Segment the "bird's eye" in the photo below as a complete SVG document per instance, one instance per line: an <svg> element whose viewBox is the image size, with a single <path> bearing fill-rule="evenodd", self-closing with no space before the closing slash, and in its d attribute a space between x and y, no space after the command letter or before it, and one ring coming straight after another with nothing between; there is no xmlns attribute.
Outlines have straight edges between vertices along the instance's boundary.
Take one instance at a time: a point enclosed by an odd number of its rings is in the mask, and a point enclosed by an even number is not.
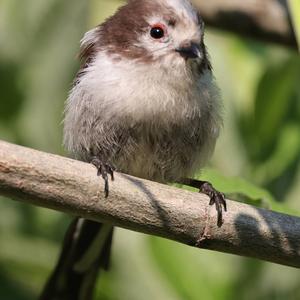
<svg viewBox="0 0 300 300"><path fill-rule="evenodd" d="M163 26L159 24L157 24L153 26L152 27L150 31L150 34L152 38L156 39L160 39L165 36L165 31Z"/></svg>

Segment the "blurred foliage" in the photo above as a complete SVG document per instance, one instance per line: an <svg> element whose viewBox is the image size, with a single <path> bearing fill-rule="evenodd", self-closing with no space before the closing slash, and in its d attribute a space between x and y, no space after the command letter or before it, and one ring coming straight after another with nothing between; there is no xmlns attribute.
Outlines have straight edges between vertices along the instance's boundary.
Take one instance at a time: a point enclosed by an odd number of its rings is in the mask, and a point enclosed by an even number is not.
<svg viewBox="0 0 300 300"><path fill-rule="evenodd" d="M300 60L296 53L277 47L240 39L232 35L208 30L206 39L217 79L223 95L224 105L224 126L210 168L204 171L201 176L213 182L216 186L234 199L288 213L299 214L300 172ZM76 57L80 39L85 31L100 22L120 5L121 1L39 0L0 0L0 139L51 152L64 154L61 144L62 132L61 122L64 102L78 65ZM182 299L300 299L300 273L295 269L226 254L195 249L169 241L124 230L118 228L114 243L111 271L102 275L97 288L97 299L113 300ZM0 299L24 300L36 298L55 262L69 217L63 214L1 198L0 205L1 214L0 223Z"/></svg>

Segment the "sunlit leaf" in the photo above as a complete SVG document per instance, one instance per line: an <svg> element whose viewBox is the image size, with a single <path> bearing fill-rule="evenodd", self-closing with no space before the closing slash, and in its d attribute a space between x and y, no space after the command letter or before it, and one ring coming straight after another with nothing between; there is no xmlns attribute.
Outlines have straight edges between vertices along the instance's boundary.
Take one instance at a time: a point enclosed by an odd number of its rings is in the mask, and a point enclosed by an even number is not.
<svg viewBox="0 0 300 300"><path fill-rule="evenodd" d="M293 24L294 31L296 36L299 52L300 50L300 1L298 0L290 0L288 1L289 7L289 9Z"/></svg>

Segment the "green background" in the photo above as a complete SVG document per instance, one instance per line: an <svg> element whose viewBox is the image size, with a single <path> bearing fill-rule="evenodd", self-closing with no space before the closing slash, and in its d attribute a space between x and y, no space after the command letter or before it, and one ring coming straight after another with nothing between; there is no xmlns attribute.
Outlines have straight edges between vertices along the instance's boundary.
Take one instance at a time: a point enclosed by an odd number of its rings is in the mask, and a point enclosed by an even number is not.
<svg viewBox="0 0 300 300"><path fill-rule="evenodd" d="M227 33L207 29L206 40L217 80L221 89L224 102L224 126L211 163L202 174L202 178L208 179L231 198L299 216L300 206L300 60L297 53L278 46L264 44L240 38ZM78 66L77 56L80 40L84 32L101 22L120 5L121 1L45 0L0 0L0 139L53 153L65 155L62 145L62 130L63 106ZM161 299L165 300L226 299L300 299L300 272L296 269L236 256L191 248L174 242L121 229L117 229L114 241L111 271L102 275L97 288L96 299L119 300L140 300ZM55 263L63 235L71 217L64 214L0 198L0 299L26 300L36 298Z"/></svg>

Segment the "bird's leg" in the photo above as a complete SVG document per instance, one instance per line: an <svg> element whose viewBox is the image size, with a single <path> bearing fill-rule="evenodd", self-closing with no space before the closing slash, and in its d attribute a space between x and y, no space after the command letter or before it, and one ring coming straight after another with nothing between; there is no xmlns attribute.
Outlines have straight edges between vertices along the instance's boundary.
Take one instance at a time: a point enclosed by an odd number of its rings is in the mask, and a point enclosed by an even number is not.
<svg viewBox="0 0 300 300"><path fill-rule="evenodd" d="M111 178L112 182L114 179L114 175L115 167L108 162L106 162L100 158L96 156L93 156L90 162L92 164L97 168L97 176L99 176L101 175L104 180L105 184L104 191L106 199L107 198L109 193L108 174L112 177Z"/></svg>
<svg viewBox="0 0 300 300"><path fill-rule="evenodd" d="M224 194L216 190L212 185L212 184L206 181L202 181L194 179L187 178L183 178L179 183L197 188L203 193L209 196L210 200L209 205L214 205L216 206L217 214L217 223L218 227L221 227L223 223L222 212L223 214L223 207L225 212L227 210L225 196Z"/></svg>

